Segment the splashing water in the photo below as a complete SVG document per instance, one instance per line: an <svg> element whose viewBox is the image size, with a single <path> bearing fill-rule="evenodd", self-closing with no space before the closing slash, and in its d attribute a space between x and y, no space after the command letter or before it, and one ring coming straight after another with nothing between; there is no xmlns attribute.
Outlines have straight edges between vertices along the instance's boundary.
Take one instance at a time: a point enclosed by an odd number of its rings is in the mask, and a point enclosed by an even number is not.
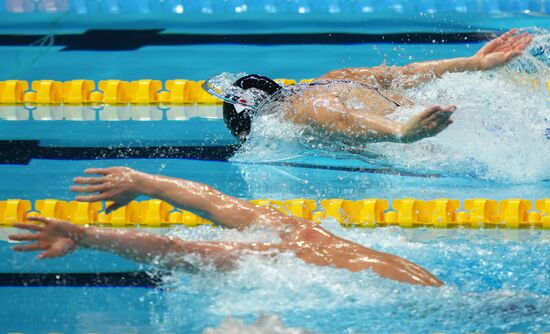
<svg viewBox="0 0 550 334"><path fill-rule="evenodd" d="M222 100L232 104L239 104L250 107L254 109L258 107L261 102L267 98L267 93L261 90L254 88L247 89L245 90L233 84L239 79L249 75L243 72L233 74L233 73L224 72L220 74L208 79L202 86L203 89L210 94Z"/></svg>
<svg viewBox="0 0 550 334"><path fill-rule="evenodd" d="M253 325L246 325L243 321L229 317L217 328L207 328L204 332L204 334L307 334L312 332L297 328L291 328L285 327L280 318L275 315L261 315Z"/></svg>
<svg viewBox="0 0 550 334"><path fill-rule="evenodd" d="M244 257L236 270L224 273L206 270L196 275L174 273L167 281L162 307L164 314L155 306L152 311L158 319L157 327L169 330L188 327L190 321L201 321L196 328L212 327L210 334L223 329L229 332L241 329L245 332L256 333L261 328L268 330L281 325L277 318L265 317L249 327L242 322L253 323L260 314L279 314L286 327L275 333L300 333L299 327L323 333L341 332L412 333L443 331L447 333L481 332L498 333L506 331L541 332L550 329L550 290L547 283L549 260L545 253L549 243L549 235L542 232L527 232L521 235L508 231L463 231L403 230L396 228L370 230L341 228L335 221L326 221L323 225L336 234L371 248L400 255L423 266L441 278L447 285L440 288L412 286L383 279L369 271L353 273L329 267L321 267L305 264L290 253L284 253L274 258L255 256ZM273 236L268 231L256 230L237 232L220 229L214 232L210 229L181 229L174 234L186 239L251 241L257 239L269 240Z"/></svg>
<svg viewBox="0 0 550 334"><path fill-rule="evenodd" d="M348 157L344 152L363 151L355 158L379 165L390 165L403 170L418 172L431 172L470 176L507 183L527 183L550 179L550 139L548 135L550 127L550 105L545 85L550 78L550 35L547 31L533 30L535 38L530 48L524 55L502 68L487 72L451 73L406 92L417 104L412 108L400 108L388 118L404 122L412 115L432 105L456 105L458 109L453 116L454 124L436 136L411 144L377 143L359 147L346 146L339 143L323 141L308 134L303 128L284 121L277 113L256 117L249 140L233 159L237 161L281 161L304 155L318 154L318 150Z"/></svg>

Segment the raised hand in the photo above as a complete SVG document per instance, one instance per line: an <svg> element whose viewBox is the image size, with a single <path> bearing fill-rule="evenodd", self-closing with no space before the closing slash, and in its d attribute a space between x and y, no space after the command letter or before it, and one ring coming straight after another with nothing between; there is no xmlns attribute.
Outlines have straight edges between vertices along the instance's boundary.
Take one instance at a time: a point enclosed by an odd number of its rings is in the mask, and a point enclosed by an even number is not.
<svg viewBox="0 0 550 334"><path fill-rule="evenodd" d="M22 252L31 251L43 251L38 257L39 259L59 257L63 256L73 251L77 247L78 243L84 232L84 228L61 220L51 218L39 217L29 217L28 220L43 223L43 225L23 223L19 223L13 224L14 227L34 232L25 234L13 234L9 236L9 240L20 241L27 241L32 243L21 245L17 245L13 247L14 251Z"/></svg>
<svg viewBox="0 0 550 334"><path fill-rule="evenodd" d="M105 200L114 202L106 210L107 214L127 204L140 195L138 181L141 173L130 168L124 167L113 167L109 168L93 168L85 170L85 174L99 174L99 177L76 177L73 182L82 186L72 186L71 189L74 192L85 193L96 193L96 194L77 196L76 201L93 202Z"/></svg>
<svg viewBox="0 0 550 334"><path fill-rule="evenodd" d="M473 56L479 65L479 69L486 70L505 64L514 58L522 54L522 53L532 41L532 37L529 33L518 34L518 29L513 29L493 40L488 43Z"/></svg>
<svg viewBox="0 0 550 334"><path fill-rule="evenodd" d="M424 138L434 136L449 126L453 121L449 119L456 108L455 106L444 107L437 105L429 108L410 119L407 123L402 126L399 138L401 142L408 143L417 141Z"/></svg>

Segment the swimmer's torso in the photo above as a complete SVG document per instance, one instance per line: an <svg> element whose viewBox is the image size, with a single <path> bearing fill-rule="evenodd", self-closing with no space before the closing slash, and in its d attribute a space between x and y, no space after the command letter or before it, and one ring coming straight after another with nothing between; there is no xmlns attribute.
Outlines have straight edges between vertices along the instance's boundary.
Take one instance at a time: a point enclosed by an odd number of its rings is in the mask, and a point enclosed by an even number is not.
<svg viewBox="0 0 550 334"><path fill-rule="evenodd" d="M308 111L322 105L330 104L335 112L370 113L380 115L385 115L393 113L399 106L411 106L413 102L403 94L382 89L375 86L355 83L353 82L336 81L317 85L306 86L300 93L290 98L291 106L290 110L286 114L289 119L299 124L306 124L308 121L301 116L306 115Z"/></svg>

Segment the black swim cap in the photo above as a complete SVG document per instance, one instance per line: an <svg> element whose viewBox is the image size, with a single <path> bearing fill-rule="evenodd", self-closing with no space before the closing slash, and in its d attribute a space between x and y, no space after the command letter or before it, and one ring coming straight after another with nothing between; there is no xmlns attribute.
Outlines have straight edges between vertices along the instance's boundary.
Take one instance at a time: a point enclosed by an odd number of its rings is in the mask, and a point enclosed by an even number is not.
<svg viewBox="0 0 550 334"><path fill-rule="evenodd" d="M239 113L233 103L223 102L223 115L226 125L234 136L242 142L244 142L251 128L251 122L255 112L252 108L238 105L243 108ZM264 76L260 76L255 74L248 75L237 80L233 85L245 90L253 88L263 91L270 95L272 95L279 91L282 87L274 81Z"/></svg>

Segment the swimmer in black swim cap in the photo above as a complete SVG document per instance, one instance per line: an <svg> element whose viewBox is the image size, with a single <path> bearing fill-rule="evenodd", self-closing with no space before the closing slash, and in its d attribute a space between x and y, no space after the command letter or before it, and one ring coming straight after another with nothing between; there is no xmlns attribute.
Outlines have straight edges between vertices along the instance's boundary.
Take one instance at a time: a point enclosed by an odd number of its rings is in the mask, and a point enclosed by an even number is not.
<svg viewBox="0 0 550 334"><path fill-rule="evenodd" d="M265 99L279 91L282 87L274 81L264 76L253 74L242 77L232 85L242 89L242 96L231 96L232 102L223 101L223 115L225 123L233 135L243 143L246 139L250 131L252 119L256 111L253 106L257 106L261 101ZM248 91L252 89L255 90L255 94Z"/></svg>
<svg viewBox="0 0 550 334"><path fill-rule="evenodd" d="M335 140L354 145L361 145L374 142L390 142L409 143L436 135L448 127L452 122L450 118L456 108L452 105L448 106L433 105L416 114L403 124L387 117L402 107L413 108L416 102L406 94L405 89L440 77L447 73L489 70L507 63L522 54L531 43L533 37L528 33L522 33L514 29L489 42L471 57L448 59L414 63L404 66L380 66L369 68L349 68L332 71L316 79L312 83L283 87L263 76L240 74L232 76L226 73L208 80L202 87L209 93L225 101L223 108L224 120L233 135L244 143L250 131L252 119L255 114L266 102L274 100L273 95L284 98L284 108L275 108L287 120L304 128L310 136L323 140Z"/></svg>

